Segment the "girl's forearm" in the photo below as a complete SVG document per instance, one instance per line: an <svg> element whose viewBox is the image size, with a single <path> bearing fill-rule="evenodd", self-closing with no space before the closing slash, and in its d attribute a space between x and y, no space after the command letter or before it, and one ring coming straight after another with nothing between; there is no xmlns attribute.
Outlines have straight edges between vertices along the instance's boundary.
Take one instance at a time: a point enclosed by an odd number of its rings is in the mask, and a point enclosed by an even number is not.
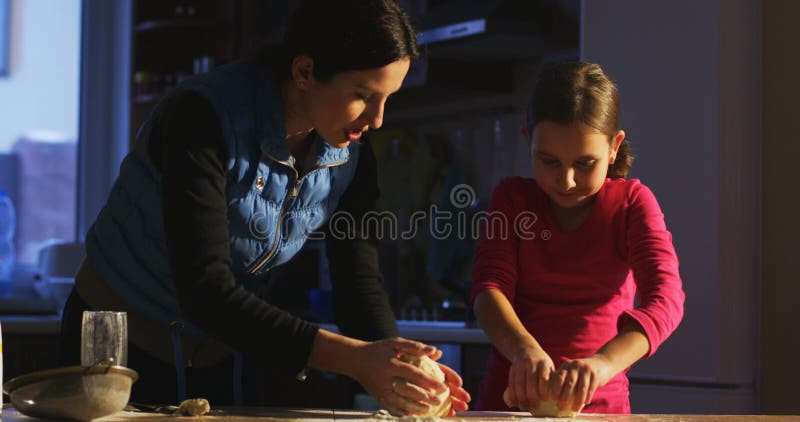
<svg viewBox="0 0 800 422"><path fill-rule="evenodd" d="M630 322L621 329L618 335L605 344L594 356L604 359L609 364L612 371L611 377L612 377L634 364L648 353L650 345L643 329L637 322Z"/></svg>
<svg viewBox="0 0 800 422"><path fill-rule="evenodd" d="M474 312L481 327L487 335L492 343L504 357L511 361L524 349L529 348L541 349L541 347L532 335L522 324L505 295L497 289L488 289L478 294L474 302Z"/></svg>

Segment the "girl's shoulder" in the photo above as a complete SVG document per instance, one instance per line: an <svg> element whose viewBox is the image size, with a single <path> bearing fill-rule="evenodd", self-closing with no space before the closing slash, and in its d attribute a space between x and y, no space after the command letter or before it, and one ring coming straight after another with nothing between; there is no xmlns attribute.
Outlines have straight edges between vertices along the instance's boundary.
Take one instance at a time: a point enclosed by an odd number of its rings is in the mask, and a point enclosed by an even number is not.
<svg viewBox="0 0 800 422"><path fill-rule="evenodd" d="M644 202L648 203L656 201L654 194L649 187L642 183L640 179L628 179L619 178L615 179L606 179L602 197L604 202L611 204L618 204L628 207L634 204Z"/></svg>

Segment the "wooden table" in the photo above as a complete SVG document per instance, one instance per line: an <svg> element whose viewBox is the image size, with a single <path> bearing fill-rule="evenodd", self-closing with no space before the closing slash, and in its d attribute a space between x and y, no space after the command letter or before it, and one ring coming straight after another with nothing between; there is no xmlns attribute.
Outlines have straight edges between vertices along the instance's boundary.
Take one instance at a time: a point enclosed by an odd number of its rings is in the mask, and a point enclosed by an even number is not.
<svg viewBox="0 0 800 422"><path fill-rule="evenodd" d="M175 420L189 420L242 422L265 421L319 422L326 421L356 421L377 420L385 422L424 422L432 419L412 418L386 418L376 419L371 412L347 410L315 409L301 409L297 410L268 408L230 408L215 411L201 418L183 417L143 412L129 412L125 411L97 420L101 422L132 421L137 422ZM713 421L734 422L757 422L800 421L800 416L727 415L596 415L586 414L572 419L538 418L531 417L529 413L517 412L488 412L468 411L443 420L447 422L510 421L516 422L555 421L635 422L709 422ZM7 408L2 415L2 421L36 421Z"/></svg>

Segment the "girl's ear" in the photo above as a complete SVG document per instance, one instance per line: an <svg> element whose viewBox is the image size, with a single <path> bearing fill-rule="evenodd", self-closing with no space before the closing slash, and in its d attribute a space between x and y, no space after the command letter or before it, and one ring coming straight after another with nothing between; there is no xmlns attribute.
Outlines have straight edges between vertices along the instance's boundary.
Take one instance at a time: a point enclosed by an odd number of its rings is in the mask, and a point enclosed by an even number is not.
<svg viewBox="0 0 800 422"><path fill-rule="evenodd" d="M296 56L292 59L291 68L291 73L292 79L296 86L302 90L306 89L313 81L313 60L310 56L300 55L301 56Z"/></svg>
<svg viewBox="0 0 800 422"><path fill-rule="evenodd" d="M610 164L614 162L616 158L618 150L622 143L625 139L625 133L623 130L619 130L614 136L611 143L611 147Z"/></svg>

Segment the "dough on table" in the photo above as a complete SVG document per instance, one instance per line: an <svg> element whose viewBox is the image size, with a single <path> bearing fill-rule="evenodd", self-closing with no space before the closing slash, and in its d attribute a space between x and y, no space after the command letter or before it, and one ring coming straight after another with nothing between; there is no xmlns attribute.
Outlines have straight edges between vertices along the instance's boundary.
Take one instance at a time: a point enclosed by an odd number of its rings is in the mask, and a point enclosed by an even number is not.
<svg viewBox="0 0 800 422"><path fill-rule="evenodd" d="M181 402L178 408L177 413L186 416L200 416L204 415L210 411L210 406L209 402L205 399L201 398L196 398L194 399L188 399Z"/></svg>
<svg viewBox="0 0 800 422"><path fill-rule="evenodd" d="M404 354L398 359L416 366L421 369L424 373L440 382L445 382L445 376L438 364L427 356L418 356L410 354ZM437 396L441 401L440 406L432 406L424 410L412 413L414 416L423 417L446 417L449 412L451 403L450 398L450 391L448 389ZM396 409L388 408L389 412L396 416L404 416L404 414Z"/></svg>
<svg viewBox="0 0 800 422"><path fill-rule="evenodd" d="M581 411L576 412L572 410L572 402L568 403L568 408L565 410L559 409L557 400L549 399L539 403L537 407L531 409L525 406L519 408L520 410L530 412L533 416L540 417L547 417L570 418L574 416ZM507 406L511 407L509 403L508 393L508 389L507 387L503 394L503 399Z"/></svg>

